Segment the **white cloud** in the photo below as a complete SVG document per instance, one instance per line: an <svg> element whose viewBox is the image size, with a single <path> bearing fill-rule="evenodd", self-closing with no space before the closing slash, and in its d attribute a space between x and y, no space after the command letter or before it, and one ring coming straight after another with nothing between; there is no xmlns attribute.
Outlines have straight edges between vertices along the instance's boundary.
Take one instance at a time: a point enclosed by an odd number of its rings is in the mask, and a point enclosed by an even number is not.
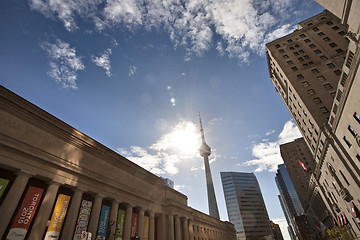
<svg viewBox="0 0 360 240"><path fill-rule="evenodd" d="M136 74L137 70L137 67L133 65L132 64L129 68L129 71L128 76L130 77Z"/></svg>
<svg viewBox="0 0 360 240"><path fill-rule="evenodd" d="M267 136L268 136L276 132L274 131L276 130L271 129L273 130L270 130L264 134Z"/></svg>
<svg viewBox="0 0 360 240"><path fill-rule="evenodd" d="M277 166L282 163L282 159L280 154L280 150L279 145L285 143L290 142L297 138L301 137L300 133L293 121L289 120L284 125L283 129L279 135L277 140L273 142L267 141L255 144L252 148L252 154L256 159L251 160L244 163L244 165L249 166L256 166L255 172L268 171L272 172L277 170Z"/></svg>
<svg viewBox="0 0 360 240"><path fill-rule="evenodd" d="M112 51L109 47L108 49L97 57L96 56L92 56L91 59L96 65L105 69L106 70L106 74L110 77L111 77L111 65L110 56L112 52Z"/></svg>
<svg viewBox="0 0 360 240"><path fill-rule="evenodd" d="M287 229L288 225L286 221L285 217L281 218L270 219L275 223L280 225L279 226L281 230L282 234L284 238L284 240L291 240L289 233Z"/></svg>
<svg viewBox="0 0 360 240"><path fill-rule="evenodd" d="M195 124L187 121L180 121L176 126L167 129L170 130L159 138L155 143L148 147L144 148L137 146L131 146L129 150L120 148L119 150L120 154L144 168L156 174L165 174L174 175L178 173L182 164L189 164L193 165L192 169L196 169L200 167L201 161L198 165L192 160L199 158L198 146L199 148L201 141L200 135Z"/></svg>
<svg viewBox="0 0 360 240"><path fill-rule="evenodd" d="M48 75L53 78L54 78L56 82L62 86L63 88L78 89L76 81L77 79L77 72L80 70L86 69L81 60L81 57L77 56L75 48L71 48L69 44L58 39L57 38L56 43L52 43L46 42L41 44L42 49L47 53L50 60L49 67Z"/></svg>
<svg viewBox="0 0 360 240"><path fill-rule="evenodd" d="M283 24L284 20L291 17L291 13L295 11L295 0L228 0L224 1L190 0L185 1L177 0L146 0L142 1L136 0L28 0L31 8L40 12L46 16L60 20L69 32L78 29L75 19L79 16L84 19L89 19L94 22L96 28L101 31L113 27L124 27L134 32L138 29L145 29L151 32L155 29L167 32L175 48L182 45L186 50L185 60L190 61L193 55L201 56L213 47L217 48L220 54L226 53L231 57L237 58L242 61L248 61L251 53L264 54L264 43L291 31L294 26ZM213 44L213 37L217 33L221 38L217 44Z"/></svg>

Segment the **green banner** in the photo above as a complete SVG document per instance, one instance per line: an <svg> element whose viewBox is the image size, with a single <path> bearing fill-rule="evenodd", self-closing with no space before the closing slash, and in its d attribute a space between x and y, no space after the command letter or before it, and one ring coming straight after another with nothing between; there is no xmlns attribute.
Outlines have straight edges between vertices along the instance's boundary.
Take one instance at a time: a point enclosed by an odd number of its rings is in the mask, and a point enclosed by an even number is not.
<svg viewBox="0 0 360 240"><path fill-rule="evenodd" d="M125 215L125 211L120 209L119 208L118 214L117 223L116 227L115 240L121 240L123 239L124 229Z"/></svg>
<svg viewBox="0 0 360 240"><path fill-rule="evenodd" d="M4 192L9 182L9 180L1 178L0 179L0 197L1 199L2 195Z"/></svg>

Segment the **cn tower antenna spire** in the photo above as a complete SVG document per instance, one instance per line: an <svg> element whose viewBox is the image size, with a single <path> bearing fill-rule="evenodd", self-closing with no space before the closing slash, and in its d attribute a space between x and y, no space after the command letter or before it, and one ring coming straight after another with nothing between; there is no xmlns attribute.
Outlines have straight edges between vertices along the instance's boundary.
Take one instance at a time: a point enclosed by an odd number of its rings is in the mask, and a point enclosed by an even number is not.
<svg viewBox="0 0 360 240"><path fill-rule="evenodd" d="M204 130L202 124L200 113L200 112L199 113L200 130L202 139L202 144L199 150L200 154L204 159L205 170L206 176L207 187L208 199L209 211L209 215L215 218L220 219L218 209L215 193L211 174L209 162L208 158L211 154L211 148L207 145L205 141Z"/></svg>

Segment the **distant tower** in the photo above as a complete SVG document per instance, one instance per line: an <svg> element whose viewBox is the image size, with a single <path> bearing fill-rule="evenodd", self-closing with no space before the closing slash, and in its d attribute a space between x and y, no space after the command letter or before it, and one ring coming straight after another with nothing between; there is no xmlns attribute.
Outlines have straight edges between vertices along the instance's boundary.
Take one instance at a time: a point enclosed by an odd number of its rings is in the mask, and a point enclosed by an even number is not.
<svg viewBox="0 0 360 240"><path fill-rule="evenodd" d="M207 188L208 198L209 211L209 215L217 219L219 219L219 215L217 203L211 174L208 157L211 155L211 151L210 147L206 144L204 134L204 130L203 130L201 118L199 112L200 129L202 140L202 144L199 150L200 151L200 155L204 158L204 162L206 175Z"/></svg>

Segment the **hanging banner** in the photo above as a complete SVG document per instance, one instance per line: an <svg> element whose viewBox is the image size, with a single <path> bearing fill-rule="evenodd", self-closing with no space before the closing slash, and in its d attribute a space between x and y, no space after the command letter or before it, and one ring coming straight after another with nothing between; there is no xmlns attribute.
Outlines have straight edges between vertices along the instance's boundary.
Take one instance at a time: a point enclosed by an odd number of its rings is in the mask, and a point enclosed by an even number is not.
<svg viewBox="0 0 360 240"><path fill-rule="evenodd" d="M350 206L351 212L353 217L356 218L358 217L358 212L357 208L353 202L350 202Z"/></svg>
<svg viewBox="0 0 360 240"><path fill-rule="evenodd" d="M1 178L0 179L0 198L1 198L9 182L9 180Z"/></svg>
<svg viewBox="0 0 360 240"><path fill-rule="evenodd" d="M125 211L121 209L119 209L118 213L116 229L115 238L115 240L123 240L124 229L125 215Z"/></svg>
<svg viewBox="0 0 360 240"><path fill-rule="evenodd" d="M27 191L14 220L7 236L6 240L21 240L25 239L26 234L32 221L34 215L43 193L43 189L35 187L30 186Z"/></svg>
<svg viewBox="0 0 360 240"><path fill-rule="evenodd" d="M62 194L59 194L57 199L53 213L50 222L48 229L45 236L44 240L53 240L53 239L57 240L59 237L61 230L66 214L67 210L70 200L70 196Z"/></svg>
<svg viewBox="0 0 360 240"><path fill-rule="evenodd" d="M106 238L106 234L109 217L110 211L110 207L105 205L103 205L101 209L100 219L99 222L98 227L96 240L105 240Z"/></svg>
<svg viewBox="0 0 360 240"><path fill-rule="evenodd" d="M92 201L82 200L81 206L74 235L73 240L86 240L86 232L89 221L91 211L92 207ZM83 232L85 232L85 237L83 233Z"/></svg>
<svg viewBox="0 0 360 240"><path fill-rule="evenodd" d="M143 240L148 240L149 236L149 218L148 216L144 216L144 229L143 236Z"/></svg>
<svg viewBox="0 0 360 240"><path fill-rule="evenodd" d="M133 213L132 215L131 228L131 237L135 237L135 233L137 236L137 227L138 219L138 215L137 213Z"/></svg>

